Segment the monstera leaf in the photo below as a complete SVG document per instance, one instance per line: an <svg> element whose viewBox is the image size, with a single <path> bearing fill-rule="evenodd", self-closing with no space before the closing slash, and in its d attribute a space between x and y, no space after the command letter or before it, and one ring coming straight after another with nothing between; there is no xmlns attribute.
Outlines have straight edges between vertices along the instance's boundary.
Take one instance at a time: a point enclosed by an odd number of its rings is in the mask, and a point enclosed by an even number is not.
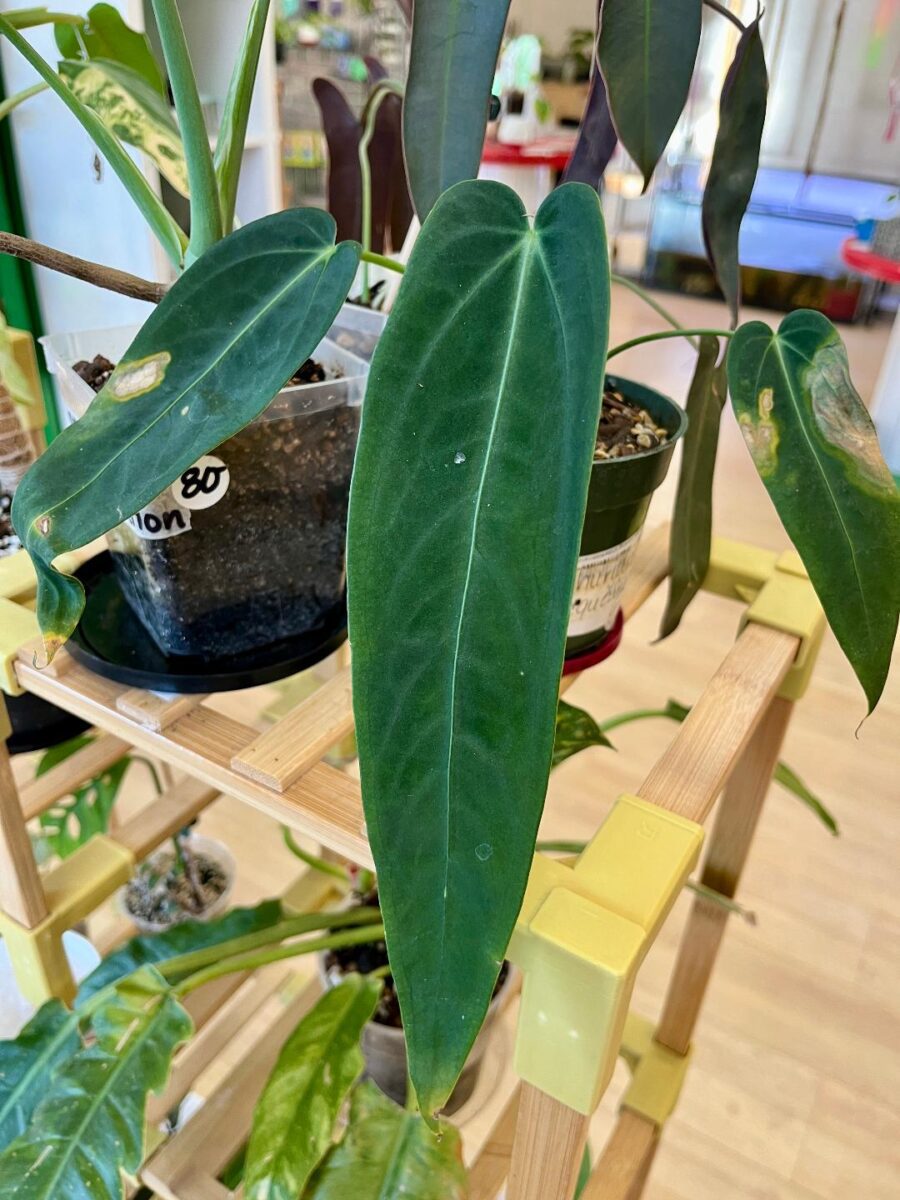
<svg viewBox="0 0 900 1200"><path fill-rule="evenodd" d="M404 145L411 192L419 218L423 222L441 194L454 184L477 177L483 146L493 79L510 0L416 0L413 10L410 67L403 108Z"/></svg>
<svg viewBox="0 0 900 1200"><path fill-rule="evenodd" d="M703 234L708 254L736 324L740 299L740 272L738 245L741 224L750 201L759 163L760 148L766 112L768 80L759 18L742 33L734 60L725 79L720 104L720 122L702 207Z"/></svg>
<svg viewBox="0 0 900 1200"><path fill-rule="evenodd" d="M95 778L74 789L71 798L56 803L39 815L40 842L46 850L62 859L68 857L95 834L102 834L108 832L110 816L126 772L132 760L125 755ZM92 741L90 735L71 739L47 750L42 756L35 773L38 778Z"/></svg>
<svg viewBox="0 0 900 1200"><path fill-rule="evenodd" d="M832 324L820 313L800 310L785 317L776 333L762 322L752 322L737 330L728 353L728 378L735 412L751 456L787 531L803 559L833 631L864 688L871 713L881 694L888 673L900 606L900 495L880 452L875 429L851 381L845 348Z"/></svg>
<svg viewBox="0 0 900 1200"><path fill-rule="evenodd" d="M611 743L591 716L583 710L560 700L558 704L552 759L553 767L585 749L594 746L613 748Z"/></svg>
<svg viewBox="0 0 900 1200"><path fill-rule="evenodd" d="M47 1091L54 1068L77 1051L81 1045L76 1020L59 1000L51 1000L44 1004L14 1040L0 1042L0 1150L25 1131L35 1109Z"/></svg>
<svg viewBox="0 0 900 1200"><path fill-rule="evenodd" d="M144 1119L147 1095L163 1088L174 1049L191 1035L191 1018L168 992L164 980L150 967L118 985L113 995L93 1014L94 1043L79 1050L56 1070L25 1131L0 1154L0 1194L7 1200L60 1200L64 1197L89 1197L93 1200L120 1200L122 1193L121 1171L135 1172L143 1159Z"/></svg>
<svg viewBox="0 0 900 1200"><path fill-rule="evenodd" d="M703 0L602 0L598 56L609 97L609 102L619 138L642 172L646 187L680 117L687 100L700 40Z"/></svg>
<svg viewBox="0 0 900 1200"><path fill-rule="evenodd" d="M367 830L375 858L390 959L406 1028L412 1077L423 1111L430 1116L448 1097L485 1014L523 895L550 769L560 671L598 416L607 340L609 289L605 236L597 193L582 184L564 184L543 201L532 228L517 196L503 185L484 181L460 183L441 198L423 227L371 368L351 493L348 540L349 621L353 648L353 692Z"/></svg>
<svg viewBox="0 0 900 1200"><path fill-rule="evenodd" d="M466 1200L468 1194L459 1133L451 1126L444 1127L441 1138L436 1138L420 1116L404 1111L380 1093L374 1084L366 1082L357 1089L352 1098L349 1129L343 1141L333 1149L302 1195L302 1200L390 1200L402 1197L418 1200Z"/></svg>
<svg viewBox="0 0 900 1200"><path fill-rule="evenodd" d="M15 495L14 526L33 559L39 580L37 610L48 656L67 639L77 622L85 601L81 584L51 567L56 555L92 540L147 504L202 455L238 431L261 412L326 333L349 290L359 258L359 245L347 242L335 246L333 218L315 209L296 209L260 219L216 244L177 281L150 317L85 416L57 437L29 472Z"/></svg>
<svg viewBox="0 0 900 1200"><path fill-rule="evenodd" d="M363 1070L364 1062L359 1044L363 1028L374 1013L383 984L380 980L351 974L343 983L326 993L302 1020L285 1044L255 1110L244 1175L245 1200L294 1200L303 1194L303 1188L332 1141L335 1121L351 1087ZM351 1188L346 1195L356 1195Z"/></svg>

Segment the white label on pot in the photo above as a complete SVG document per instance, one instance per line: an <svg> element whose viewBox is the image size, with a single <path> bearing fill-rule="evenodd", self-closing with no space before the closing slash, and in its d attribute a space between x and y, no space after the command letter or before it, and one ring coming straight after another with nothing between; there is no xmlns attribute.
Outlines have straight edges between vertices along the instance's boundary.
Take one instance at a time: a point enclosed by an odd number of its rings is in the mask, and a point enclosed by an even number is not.
<svg viewBox="0 0 900 1200"><path fill-rule="evenodd" d="M191 515L189 511L178 504L172 497L171 492L168 490L127 520L127 525L143 540L163 540L191 530Z"/></svg>
<svg viewBox="0 0 900 1200"><path fill-rule="evenodd" d="M176 502L183 507L191 510L204 509L211 507L220 501L228 490L230 479L228 468L220 458L210 455L205 455L183 473L173 485L171 490Z"/></svg>
<svg viewBox="0 0 900 1200"><path fill-rule="evenodd" d="M640 536L640 530L622 544L579 558L567 636L579 636L612 627Z"/></svg>

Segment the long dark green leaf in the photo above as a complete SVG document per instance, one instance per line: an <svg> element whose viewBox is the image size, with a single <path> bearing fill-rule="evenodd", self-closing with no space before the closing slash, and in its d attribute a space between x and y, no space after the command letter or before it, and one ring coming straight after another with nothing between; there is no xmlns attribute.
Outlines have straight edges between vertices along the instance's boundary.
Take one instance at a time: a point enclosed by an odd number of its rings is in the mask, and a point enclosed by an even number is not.
<svg viewBox="0 0 900 1200"><path fill-rule="evenodd" d="M255 1110L244 1172L244 1195L247 1200L293 1200L302 1195L306 1183L331 1144L336 1118L349 1092L365 1066L359 1041L364 1027L375 1011L383 984L379 980L353 974L322 997L287 1040Z"/></svg>
<svg viewBox="0 0 900 1200"><path fill-rule="evenodd" d="M484 1016L524 891L551 760L560 670L596 427L607 340L609 285L603 224L597 194L581 183L560 186L541 206L532 229L516 194L501 184L466 181L443 196L423 228L372 365L354 474L349 517L348 570L355 709L367 829L375 857L391 962L406 1026L413 1082L426 1115L446 1101Z"/></svg>
<svg viewBox="0 0 900 1200"><path fill-rule="evenodd" d="M477 177L481 158L494 73L510 0L417 0L414 6L410 64L403 111L404 145L411 192L418 216L423 222L440 195L454 184Z"/></svg>
<svg viewBox="0 0 900 1200"><path fill-rule="evenodd" d="M76 98L97 114L109 130L120 140L136 147L150 157L162 175L181 195L189 195L189 186L183 146L178 128L164 99L146 83L140 75L118 63L97 59L89 61L62 61L59 65L60 76L70 85Z"/></svg>
<svg viewBox="0 0 900 1200"><path fill-rule="evenodd" d="M552 761L553 768L568 758L592 746L600 746L613 749L612 744L593 719L587 712L560 700L558 703Z"/></svg>
<svg viewBox="0 0 900 1200"><path fill-rule="evenodd" d="M56 72L13 27L4 16L0 14L0 33L10 41L70 110L95 143L137 205L174 264L178 267L182 266L186 238L174 219L165 208L137 165L96 114L77 99L72 91Z"/></svg>
<svg viewBox="0 0 900 1200"><path fill-rule="evenodd" d="M196 921L183 922L159 934L134 937L104 959L81 984L76 1000L76 1007L81 1007L103 989L148 964L160 964L192 951L218 945L239 937L272 927L284 917L281 902L270 900L251 908L236 908L216 919L204 922Z"/></svg>
<svg viewBox="0 0 900 1200"><path fill-rule="evenodd" d="M223 227L226 233L233 228L236 199L250 109L271 0L253 0L244 38L234 68L217 137L214 159L215 170L220 200Z"/></svg>
<svg viewBox="0 0 900 1200"><path fill-rule="evenodd" d="M335 222L325 213L311 208L278 213L247 225L213 247L177 281L151 315L108 382L81 419L62 432L30 470L15 495L14 524L36 567L39 581L37 612L49 654L71 634L83 608L83 590L79 582L52 569L54 556L99 536L151 501L198 458L235 433L260 413L327 332L353 281L360 250L355 243L334 244Z"/></svg>
<svg viewBox="0 0 900 1200"><path fill-rule="evenodd" d="M47 1091L51 1076L57 1065L72 1055L81 1047L76 1020L59 1000L51 1000L44 1004L14 1040L0 1042L0 1149L4 1148L25 1130L35 1109Z"/></svg>
<svg viewBox="0 0 900 1200"><path fill-rule="evenodd" d="M687 401L688 430L685 437L672 524L669 555L670 570L668 598L660 629L660 638L666 637L677 628L685 611L702 584L709 566L712 524L712 491L721 415L727 396L726 364L717 365L720 346L718 337L703 336L700 340L699 354Z"/></svg>
<svg viewBox="0 0 900 1200"><path fill-rule="evenodd" d="M121 984L92 1017L96 1042L77 1052L56 1071L26 1130L0 1154L0 1195L9 1200L120 1200L123 1193L121 1171L135 1172L143 1159L146 1096L164 1086L173 1052L193 1032L189 1015L168 992L164 981L150 967Z"/></svg>
<svg viewBox="0 0 900 1200"><path fill-rule="evenodd" d="M777 333L760 321L741 326L732 340L727 359L729 386L736 415L751 456L787 531L802 558L833 631L866 693L870 713L881 695L889 668L900 608L900 495L882 456L874 426L850 379L846 351L836 330L821 313L801 310L784 318Z"/></svg>
<svg viewBox="0 0 900 1200"><path fill-rule="evenodd" d="M750 201L759 163L760 148L766 113L768 78L758 18L742 33L734 60L725 79L720 104L720 122L702 208L703 233L708 255L731 311L733 322L737 324L741 289L739 255L739 234L742 221Z"/></svg>
<svg viewBox="0 0 900 1200"><path fill-rule="evenodd" d="M404 1111L380 1093L374 1084L366 1082L355 1091L352 1099L349 1129L343 1141L331 1151L303 1194L303 1200L397 1200L404 1196L414 1200L466 1200L468 1193L459 1133L450 1124L444 1127L440 1138L436 1138L421 1117Z"/></svg>
<svg viewBox="0 0 900 1200"><path fill-rule="evenodd" d="M839 826L835 818L816 795L811 791L800 777L786 763L780 762L776 765L773 778L779 785L802 801L827 829L834 836L840 836Z"/></svg>
<svg viewBox="0 0 900 1200"><path fill-rule="evenodd" d="M611 110L619 138L643 174L646 187L680 117L687 100L700 40L703 0L603 0L598 55L608 93Z"/></svg>
<svg viewBox="0 0 900 1200"><path fill-rule="evenodd" d="M146 35L130 28L116 8L109 3L98 3L89 8L86 18L79 18L74 22L79 28L57 27L55 31L56 42L62 57L70 60L85 59L90 60L101 59L115 62L137 73L156 92L163 98L166 94L165 82Z"/></svg>

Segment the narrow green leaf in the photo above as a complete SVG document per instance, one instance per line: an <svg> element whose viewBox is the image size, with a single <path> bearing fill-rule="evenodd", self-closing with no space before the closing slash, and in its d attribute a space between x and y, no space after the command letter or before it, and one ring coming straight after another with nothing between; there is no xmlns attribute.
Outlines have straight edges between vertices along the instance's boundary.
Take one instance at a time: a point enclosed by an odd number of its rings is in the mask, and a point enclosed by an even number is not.
<svg viewBox="0 0 900 1200"><path fill-rule="evenodd" d="M833 836L840 836L839 826L835 818L818 797L812 792L798 775L785 763L779 762L775 769L774 778L777 783L802 801L814 814Z"/></svg>
<svg viewBox="0 0 900 1200"><path fill-rule="evenodd" d="M58 435L26 475L15 496L13 522L35 565L39 581L37 611L49 655L71 634L83 609L83 589L77 581L52 569L52 560L66 549L86 544L147 504L201 456L231 436L260 413L326 333L347 294L358 263L359 245L347 242L334 246L335 224L329 215L313 208L281 212L249 224L213 247L175 283L147 321L110 379L83 417Z"/></svg>
<svg viewBox="0 0 900 1200"><path fill-rule="evenodd" d="M590 1150L590 1146L585 1146L577 1180L573 1200L579 1200L588 1184L590 1180L592 1169Z"/></svg>
<svg viewBox="0 0 900 1200"><path fill-rule="evenodd" d="M741 289L739 255L739 234L742 221L750 201L759 163L760 148L766 113L768 80L764 51L760 31L759 18L742 33L733 62L726 77L720 101L720 121L702 207L703 232L708 256L731 311L733 323L737 324Z"/></svg>
<svg viewBox="0 0 900 1200"><path fill-rule="evenodd" d="M48 90L47 85L41 82L33 85L18 92L0 102L0 121L6 118L13 111L23 103L33 96L42 92Z"/></svg>
<svg viewBox="0 0 900 1200"><path fill-rule="evenodd" d="M37 1105L46 1093L54 1069L82 1046L76 1020L59 1000L50 1000L43 1005L14 1040L0 1042L0 1149L4 1148L25 1130Z"/></svg>
<svg viewBox="0 0 900 1200"><path fill-rule="evenodd" d="M382 986L381 980L351 974L342 984L325 993L287 1040L255 1109L244 1174L244 1195L247 1200L293 1200L302 1195L306 1183L331 1144L336 1118L349 1092L365 1066L359 1043L364 1026L375 1012Z"/></svg>
<svg viewBox="0 0 900 1200"><path fill-rule="evenodd" d="M732 340L727 359L729 384L734 409L751 456L787 531L802 558L833 631L866 693L870 713L881 695L889 668L900 608L900 493L883 459L874 426L850 379L846 351L834 326L820 313L802 310L786 316L776 333L760 321L741 326Z"/></svg>
<svg viewBox="0 0 900 1200"><path fill-rule="evenodd" d="M721 415L727 396L726 364L716 365L720 347L718 338L703 335L700 340L699 354L686 405L688 428L685 436L672 525L669 556L670 570L668 598L660 629L660 638L665 638L677 628L685 611L701 586L709 566L712 525L712 493Z"/></svg>
<svg viewBox="0 0 900 1200"><path fill-rule="evenodd" d="M166 96L165 81L146 35L129 27L118 10L112 4L100 3L89 8L86 18L78 18L73 22L78 28L57 27L55 31L56 43L62 57L69 60L98 59L115 62L137 73L161 98Z"/></svg>
<svg viewBox="0 0 900 1200"><path fill-rule="evenodd" d="M181 267L186 239L172 216L168 212L140 170L119 142L94 112L78 100L69 87L56 72L11 25L5 16L0 15L0 33L10 41L70 110L95 143L137 205L174 264Z"/></svg>
<svg viewBox="0 0 900 1200"><path fill-rule="evenodd" d="M599 746L615 748L591 716L583 710L559 700L557 709L555 733L551 764L553 768L566 759L591 746Z"/></svg>
<svg viewBox="0 0 900 1200"><path fill-rule="evenodd" d="M477 177L482 153L494 74L510 0L415 0L409 73L406 87L403 117L404 146L410 187L418 216L423 222L440 195L454 184Z"/></svg>
<svg viewBox="0 0 900 1200"><path fill-rule="evenodd" d="M9 1200L120 1200L123 1193L121 1171L136 1172L143 1158L145 1109L148 1094L163 1087L175 1048L189 1037L193 1029L189 1015L167 991L164 980L150 967L121 984L93 1016L95 1043L78 1051L56 1070L26 1130L0 1154L0 1195Z"/></svg>
<svg viewBox="0 0 900 1200"><path fill-rule="evenodd" d="M270 0L254 0L240 50L234 68L216 141L214 162L224 231L229 233L233 227L237 192L251 103L270 4Z"/></svg>
<svg viewBox="0 0 900 1200"><path fill-rule="evenodd" d="M597 193L581 183L565 184L544 200L532 228L516 195L503 185L483 181L459 183L439 200L421 232L371 368L351 493L348 540L348 576L354 701L367 828L376 863L388 945L409 1044L412 1076L423 1111L430 1116L447 1098L483 1020L524 892L550 768L563 651L594 441L607 344L609 289L605 235Z"/></svg>
<svg viewBox="0 0 900 1200"><path fill-rule="evenodd" d="M439 1138L432 1133L421 1116L404 1111L384 1096L372 1082L365 1082L353 1093L348 1132L341 1143L332 1150L302 1195L304 1200L391 1200L408 1197L412 1200L466 1200L468 1190L459 1133L452 1125L445 1125Z"/></svg>
<svg viewBox="0 0 900 1200"><path fill-rule="evenodd" d="M223 229L218 190L209 138L180 14L175 0L151 0L168 73L186 159L190 194L190 236L186 260L189 265L201 256L223 236Z"/></svg>
<svg viewBox="0 0 900 1200"><path fill-rule="evenodd" d="M68 83L77 99L97 114L109 130L120 140L138 148L150 157L166 180L182 195L189 195L187 170L181 137L167 104L137 73L119 64L98 59L89 62L64 60L59 65L60 76Z"/></svg>
<svg viewBox="0 0 900 1200"><path fill-rule="evenodd" d="M110 816L126 773L132 760L124 756L94 779L75 789L70 799L58 802L39 815L40 837L47 850L61 859L67 858L96 834L108 832ZM90 735L71 739L45 752L37 767L35 774L39 777L91 742Z"/></svg>
<svg viewBox="0 0 900 1200"><path fill-rule="evenodd" d="M603 0L598 55L618 136L643 174L646 189L654 170L668 143L686 103L699 46L702 18L702 0Z"/></svg>
<svg viewBox="0 0 900 1200"><path fill-rule="evenodd" d="M218 945L239 937L272 927L283 919L282 904L276 900L268 900L254 907L233 909L220 917L206 922L194 921L183 922L159 934L134 937L105 958L81 984L76 999L76 1007L82 1007L103 989L148 964L160 964L193 951Z"/></svg>

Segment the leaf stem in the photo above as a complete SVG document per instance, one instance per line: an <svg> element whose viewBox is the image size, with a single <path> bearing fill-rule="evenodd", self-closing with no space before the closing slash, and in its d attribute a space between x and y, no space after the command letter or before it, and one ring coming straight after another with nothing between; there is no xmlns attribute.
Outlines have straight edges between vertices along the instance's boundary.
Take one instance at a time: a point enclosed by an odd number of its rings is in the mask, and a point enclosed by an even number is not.
<svg viewBox="0 0 900 1200"><path fill-rule="evenodd" d="M611 273L610 278L611 283L624 287L640 298L649 307L676 330L684 331L684 327L673 314L655 299L647 290L629 278L616 273ZM694 348L698 348L698 344L693 338L689 338Z"/></svg>
<svg viewBox="0 0 900 1200"><path fill-rule="evenodd" d="M31 97L49 89L49 85L43 82L39 82L28 87L4 99L0 104L0 120L4 119L17 107Z"/></svg>
<svg viewBox="0 0 900 1200"><path fill-rule="evenodd" d="M206 983L228 974L255 969L270 963L294 957L380 940L384 938L384 926L380 924L351 929L325 937L263 949L256 952L237 956L217 962L191 975L175 987L174 994L180 998Z"/></svg>
<svg viewBox="0 0 900 1200"><path fill-rule="evenodd" d="M729 339L733 336L733 332L727 330L702 328L704 329L673 329L644 335L627 341L616 346L608 352L607 360L628 350L646 343L679 337L689 340L696 337L705 336L725 337Z"/></svg>
<svg viewBox="0 0 900 1200"><path fill-rule="evenodd" d="M598 724L601 731L606 732L633 721L657 718L673 718L673 714L667 709L638 709L618 714Z"/></svg>
<svg viewBox="0 0 900 1200"><path fill-rule="evenodd" d="M735 13L734 13L718 0L703 0L703 3L708 7L733 23L742 33L746 31L746 28Z"/></svg>
<svg viewBox="0 0 900 1200"><path fill-rule="evenodd" d="M365 262L391 270L401 274L405 272L406 268L405 264L389 257L369 250L364 250L361 255L361 259Z"/></svg>
<svg viewBox="0 0 900 1200"><path fill-rule="evenodd" d="M0 230L0 253L8 254L116 293L157 304L163 297L168 289L167 285L155 283L116 269L91 262L68 254L27 238Z"/></svg>
<svg viewBox="0 0 900 1200"><path fill-rule="evenodd" d="M339 865L325 860L303 849L296 841L289 827L282 825L282 833L284 842L289 851L301 861L314 870L337 878L346 888L350 882L347 871Z"/></svg>

